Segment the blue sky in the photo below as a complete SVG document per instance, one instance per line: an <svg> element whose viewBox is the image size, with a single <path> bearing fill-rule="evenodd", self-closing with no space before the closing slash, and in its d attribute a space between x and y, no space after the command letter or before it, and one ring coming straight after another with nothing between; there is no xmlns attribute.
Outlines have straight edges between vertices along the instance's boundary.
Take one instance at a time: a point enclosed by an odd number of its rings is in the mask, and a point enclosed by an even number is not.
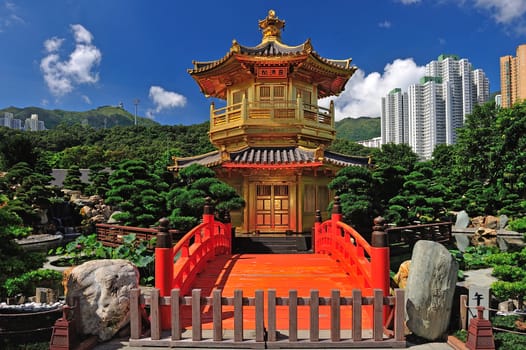
<svg viewBox="0 0 526 350"><path fill-rule="evenodd" d="M490 80L490 92L499 91L499 56L514 54L517 46L526 42L526 0L297 0L201 0L197 1L161 0L150 1L142 0L0 0L0 108L37 106L42 108L83 111L105 105L118 105L121 101L127 110L134 114L134 99L140 99L137 109L139 116L147 116L162 124L193 124L208 121L210 100L201 94L197 85L187 72L194 60L203 61L219 59L228 52L233 39L246 46L255 46L262 40L257 21L265 18L269 9L274 9L278 17L287 22L281 38L285 44L298 45L310 37L315 51L323 57L335 59L353 58L353 64L359 68L340 96L334 98L338 118L380 115L380 97L395 87L405 89L420 78L423 66L443 53L457 55L470 61L474 67L483 69Z"/></svg>

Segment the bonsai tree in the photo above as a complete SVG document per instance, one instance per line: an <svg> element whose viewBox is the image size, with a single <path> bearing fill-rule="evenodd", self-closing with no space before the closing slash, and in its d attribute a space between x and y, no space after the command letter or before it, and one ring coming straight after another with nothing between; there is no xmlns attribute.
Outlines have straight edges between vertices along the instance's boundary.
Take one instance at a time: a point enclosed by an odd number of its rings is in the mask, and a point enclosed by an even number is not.
<svg viewBox="0 0 526 350"><path fill-rule="evenodd" d="M43 174L33 171L27 163L18 163L8 170L7 174L0 182L0 189L4 187L4 192L10 200L10 210L17 213L25 225L38 225L41 220L40 214L48 209L53 199L58 198L59 192L57 188L50 185L52 178L50 175Z"/></svg>
<svg viewBox="0 0 526 350"><path fill-rule="evenodd" d="M513 299L518 301L518 308L524 311L525 307L524 301L526 294L526 271L524 267L526 264L526 247L519 252L503 252L491 255L486 258L486 260L493 268L492 274L500 280L493 283L491 287L493 293L496 298L502 301L503 300Z"/></svg>
<svg viewBox="0 0 526 350"><path fill-rule="evenodd" d="M208 168L198 164L192 164L179 172L175 187L167 195L168 209L171 213L169 218L174 227L182 231L187 231L196 225L199 221L202 215L206 197L210 197L215 208L218 217L221 219L226 212L242 208L245 204L243 199L238 195L232 187L216 178L214 172Z"/></svg>
<svg viewBox="0 0 526 350"><path fill-rule="evenodd" d="M109 177L108 183L110 188L106 195L106 203L122 211L123 212L115 216L117 220L121 220L124 225L132 226L147 227L156 223L166 212L165 191L169 186L156 175L149 171L147 163L141 160L125 160L120 163L117 168Z"/></svg>
<svg viewBox="0 0 526 350"><path fill-rule="evenodd" d="M90 182L86 188L85 193L91 195L97 195L104 196L109 189L108 181L109 179L109 173L102 164L95 164L89 167L90 172L88 177Z"/></svg>
<svg viewBox="0 0 526 350"><path fill-rule="evenodd" d="M41 267L45 260L45 256L41 254L24 252L14 240L17 238L22 238L30 234L31 228L24 226L21 219L10 207L10 202L6 195L0 194L0 271L3 271L0 275L0 297L5 297L7 293L5 287L5 283L7 279L18 276L30 270L36 269Z"/></svg>
<svg viewBox="0 0 526 350"><path fill-rule="evenodd" d="M328 187L335 192L340 198L343 216L343 220L349 224L359 228L370 227L374 214L373 181L371 171L366 168L353 166L349 166L340 170L334 179L329 183Z"/></svg>
<svg viewBox="0 0 526 350"><path fill-rule="evenodd" d="M85 185L81 180L81 173L79 167L76 165L72 165L68 170L64 180L63 183L63 188L75 191L80 191L81 193L84 191Z"/></svg>

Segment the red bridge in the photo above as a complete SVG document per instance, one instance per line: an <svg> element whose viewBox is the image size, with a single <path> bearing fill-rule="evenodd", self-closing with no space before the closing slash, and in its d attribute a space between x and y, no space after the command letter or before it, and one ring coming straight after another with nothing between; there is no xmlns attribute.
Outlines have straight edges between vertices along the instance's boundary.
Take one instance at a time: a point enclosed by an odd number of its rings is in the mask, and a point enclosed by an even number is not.
<svg viewBox="0 0 526 350"><path fill-rule="evenodd" d="M364 342L373 342L375 347L406 347L403 331L404 312L403 291L397 290L394 296L390 296L389 257L386 234L381 220L376 219L370 244L355 230L343 222L339 202L336 199L331 218L323 223L318 211L313 234L313 254L232 254L232 232L230 223L216 222L211 205L205 205L202 223L195 227L173 246L167 222L161 222L155 252L155 288L151 295L142 295L139 289L132 292L131 345L166 346L177 346L195 342L208 346L259 347L280 347L293 342L295 347L318 347L325 341L347 347L365 347ZM149 306L150 337L143 336L141 322L145 320L143 306Z"/></svg>

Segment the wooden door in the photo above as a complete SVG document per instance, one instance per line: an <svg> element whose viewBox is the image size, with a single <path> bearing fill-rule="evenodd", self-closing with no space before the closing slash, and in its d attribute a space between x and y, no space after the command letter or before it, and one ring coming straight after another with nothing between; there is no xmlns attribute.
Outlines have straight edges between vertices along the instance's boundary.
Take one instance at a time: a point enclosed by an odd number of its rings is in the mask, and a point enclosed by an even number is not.
<svg viewBox="0 0 526 350"><path fill-rule="evenodd" d="M283 232L289 229L289 184L256 184L256 229L262 232Z"/></svg>

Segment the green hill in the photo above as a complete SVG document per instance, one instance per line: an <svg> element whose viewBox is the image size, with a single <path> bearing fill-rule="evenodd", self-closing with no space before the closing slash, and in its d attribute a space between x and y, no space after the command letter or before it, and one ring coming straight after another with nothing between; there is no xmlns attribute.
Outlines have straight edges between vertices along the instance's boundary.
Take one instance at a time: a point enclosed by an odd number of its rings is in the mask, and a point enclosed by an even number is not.
<svg viewBox="0 0 526 350"><path fill-rule="evenodd" d="M44 121L47 129L52 129L61 124L71 125L78 124L88 125L94 128L110 128L116 126L127 126L134 125L135 121L134 115L119 107L109 106L103 106L92 110L82 112L78 112L59 110L48 110L36 107L28 107L24 108L10 107L0 110L0 115L3 116L3 112L9 112L14 114L14 118L22 120L22 123L33 114L37 114L40 120ZM159 125L158 123L147 118L137 117L137 124L145 126Z"/></svg>
<svg viewBox="0 0 526 350"><path fill-rule="evenodd" d="M366 117L361 117L359 118L346 118L336 122L335 125L337 138L343 139L351 141L362 141L381 136L381 122L379 117L374 118Z"/></svg>

